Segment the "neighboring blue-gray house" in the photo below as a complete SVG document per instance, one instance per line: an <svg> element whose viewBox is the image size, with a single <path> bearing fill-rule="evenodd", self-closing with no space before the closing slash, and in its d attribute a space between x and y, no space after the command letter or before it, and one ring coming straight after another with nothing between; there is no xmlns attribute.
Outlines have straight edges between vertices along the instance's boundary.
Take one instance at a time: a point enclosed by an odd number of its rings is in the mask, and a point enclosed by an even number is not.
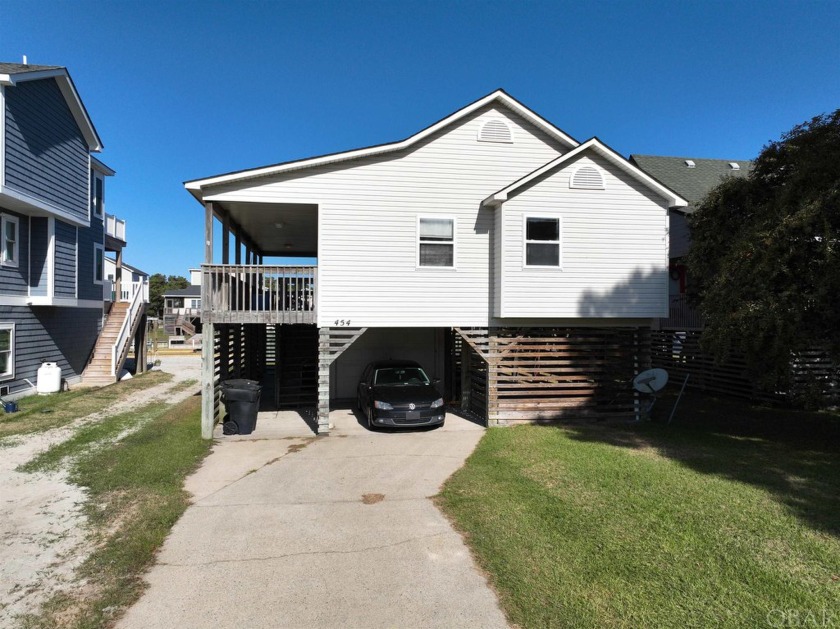
<svg viewBox="0 0 840 629"><path fill-rule="evenodd" d="M0 63L0 395L29 392L43 361L57 362L66 383L80 382L83 372L92 383L114 382L131 340L146 312L141 298L104 311L104 252L114 251L118 263L117 282L121 274L122 249L125 245L125 223L105 213L105 179L115 173L91 154L102 150L102 143L65 67ZM113 340L94 351L106 321L118 332Z"/></svg>

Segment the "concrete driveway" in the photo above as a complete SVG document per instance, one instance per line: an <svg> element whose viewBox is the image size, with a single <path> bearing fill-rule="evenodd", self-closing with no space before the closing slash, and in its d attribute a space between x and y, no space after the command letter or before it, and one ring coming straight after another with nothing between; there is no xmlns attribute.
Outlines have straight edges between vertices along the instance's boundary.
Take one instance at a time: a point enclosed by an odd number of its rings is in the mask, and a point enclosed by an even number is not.
<svg viewBox="0 0 840 629"><path fill-rule="evenodd" d="M187 483L196 500L174 528L147 579L151 587L117 626L125 628L167 628L246 627L251 629L290 627L507 627L495 596L476 568L465 544L429 499L470 454L482 435L482 428L450 414L443 429L414 432L368 432L350 411L333 411L330 418L336 427L329 437L314 438L296 412L261 413L256 432L252 436L223 437L201 469Z"/></svg>

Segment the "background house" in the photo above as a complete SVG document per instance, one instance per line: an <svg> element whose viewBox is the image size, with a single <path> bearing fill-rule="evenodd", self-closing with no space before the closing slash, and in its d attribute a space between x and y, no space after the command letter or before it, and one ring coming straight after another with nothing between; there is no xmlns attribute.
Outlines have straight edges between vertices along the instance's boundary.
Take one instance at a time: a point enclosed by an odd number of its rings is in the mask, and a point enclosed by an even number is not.
<svg viewBox="0 0 840 629"><path fill-rule="evenodd" d="M122 263L121 274L121 288L119 297L116 290L117 264L116 259L105 256L105 272L104 295L106 301L129 301L136 290L142 291L144 302L149 303L149 274L125 263Z"/></svg>
<svg viewBox="0 0 840 629"><path fill-rule="evenodd" d="M670 219L671 231L669 316L659 320L652 332L651 361L654 366L666 369L675 381L685 381L688 387L712 393L739 397L761 402L777 403L794 398L805 388L817 385L826 404L835 403L839 371L827 352L820 348L815 348L791 359L791 385L786 389L769 391L758 385L742 356L732 353L722 362L704 351L700 342L704 323L696 309L687 301L686 288L690 285L691 277L682 261L692 244L686 219L710 191L729 177L747 177L754 166L751 161L632 155L630 160L660 181L664 182L689 201L687 208L672 211Z"/></svg>
<svg viewBox="0 0 840 629"><path fill-rule="evenodd" d="M675 191L688 201L688 206L671 211L669 216L670 234L669 265L669 318L662 322L662 326L695 329L703 327L699 315L689 306L686 296L688 281L687 270L682 260L688 252L690 245L690 233L686 217L692 213L708 193L728 177L747 177L752 169L752 161L640 155L632 154L629 160L656 179Z"/></svg>
<svg viewBox="0 0 840 629"><path fill-rule="evenodd" d="M300 398L318 402L318 432L327 431L330 400L353 399L359 375L367 361L383 358L415 358L444 382L447 397L489 422L590 413L633 416L636 402L626 382L646 359L646 335L653 319L667 315L668 208L685 207L686 201L595 138L581 144L501 90L464 107L404 141L200 179L185 185L205 208L205 263L202 267L202 323L204 327L203 432L209 437L217 414L218 378L266 376L266 348L275 347L278 367L273 383L284 396L297 386ZM213 264L213 221L222 223L222 265ZM317 257L317 266L286 266L286 255ZM286 351L310 360L287 360ZM283 373L287 363L295 366L292 374Z"/></svg>
<svg viewBox="0 0 840 629"><path fill-rule="evenodd" d="M102 144L66 68L0 62L0 240L3 249L0 264L0 394L28 393L43 361L57 362L66 383L78 383L82 377L93 383L113 382L143 315L142 303L134 302L105 310L105 255L108 250L116 255L115 283L121 287L121 255L126 243L124 222L105 212L105 181L115 172L91 154L102 150Z"/></svg>
<svg viewBox="0 0 840 629"><path fill-rule="evenodd" d="M165 332L169 335L190 337L201 332L201 275L199 269L190 269L190 285L182 289L170 289L163 293L163 321Z"/></svg>

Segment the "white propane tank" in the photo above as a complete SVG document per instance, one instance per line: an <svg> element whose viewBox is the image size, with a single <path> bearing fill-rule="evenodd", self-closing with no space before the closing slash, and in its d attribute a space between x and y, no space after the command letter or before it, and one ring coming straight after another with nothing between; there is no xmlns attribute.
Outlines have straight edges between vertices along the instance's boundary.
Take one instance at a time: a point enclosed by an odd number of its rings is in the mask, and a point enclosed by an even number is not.
<svg viewBox="0 0 840 629"><path fill-rule="evenodd" d="M44 362L37 372L37 392L40 394L45 394L59 392L61 388L61 369L55 362Z"/></svg>

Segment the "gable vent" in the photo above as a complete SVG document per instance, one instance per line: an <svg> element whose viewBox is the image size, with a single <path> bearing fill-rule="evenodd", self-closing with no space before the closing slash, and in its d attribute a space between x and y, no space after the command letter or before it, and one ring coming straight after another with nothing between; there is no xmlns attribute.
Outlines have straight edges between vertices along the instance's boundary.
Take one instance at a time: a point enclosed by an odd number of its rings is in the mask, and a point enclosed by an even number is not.
<svg viewBox="0 0 840 629"><path fill-rule="evenodd" d="M573 174L570 180L570 188L593 189L604 189L604 181L601 172L596 168L592 166L582 166Z"/></svg>
<svg viewBox="0 0 840 629"><path fill-rule="evenodd" d="M513 141L511 128L506 122L498 119L491 119L482 125L478 134L478 141L486 142L505 143L512 143Z"/></svg>

